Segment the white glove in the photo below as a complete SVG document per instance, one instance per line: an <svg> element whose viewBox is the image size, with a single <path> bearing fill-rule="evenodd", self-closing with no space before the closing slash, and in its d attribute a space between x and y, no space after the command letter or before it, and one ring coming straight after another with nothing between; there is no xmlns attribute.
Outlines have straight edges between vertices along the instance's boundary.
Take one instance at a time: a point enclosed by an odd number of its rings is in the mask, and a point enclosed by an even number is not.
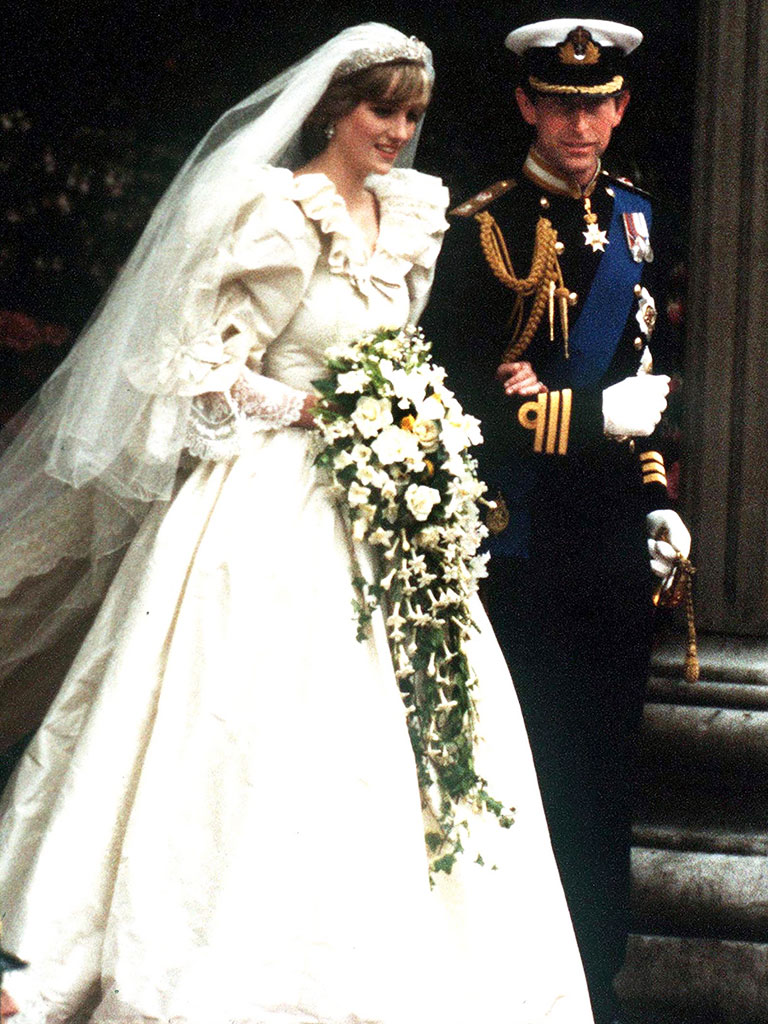
<svg viewBox="0 0 768 1024"><path fill-rule="evenodd" d="M648 436L653 432L667 406L666 397L669 391L670 378L665 375L644 374L627 378L605 389L602 394L602 408L604 420L604 431L606 435L623 437Z"/></svg>
<svg viewBox="0 0 768 1024"><path fill-rule="evenodd" d="M649 513L646 517L646 525L648 537L648 549L651 561L651 568L654 574L665 579L674 567L678 553L687 559L690 553L691 535L679 515L674 510L664 509ZM667 539L660 539L663 535Z"/></svg>

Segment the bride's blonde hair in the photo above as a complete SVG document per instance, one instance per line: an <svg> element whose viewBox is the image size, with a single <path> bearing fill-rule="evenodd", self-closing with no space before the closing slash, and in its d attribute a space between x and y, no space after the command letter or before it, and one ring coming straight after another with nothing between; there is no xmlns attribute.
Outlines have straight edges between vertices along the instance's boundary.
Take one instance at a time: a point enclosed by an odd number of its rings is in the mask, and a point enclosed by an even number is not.
<svg viewBox="0 0 768 1024"><path fill-rule="evenodd" d="M361 102L379 103L384 102L393 106L411 105L421 113L427 108L431 97L432 80L422 62L399 60L374 65L332 80L325 92L307 118L302 129L302 148L307 159L317 155L324 147L327 141L325 130L347 115Z"/></svg>

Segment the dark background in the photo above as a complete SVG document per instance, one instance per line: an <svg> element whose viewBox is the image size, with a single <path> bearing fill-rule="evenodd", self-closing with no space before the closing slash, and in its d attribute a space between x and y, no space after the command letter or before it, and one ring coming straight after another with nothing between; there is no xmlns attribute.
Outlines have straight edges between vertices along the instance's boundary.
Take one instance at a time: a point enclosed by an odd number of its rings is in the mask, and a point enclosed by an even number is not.
<svg viewBox="0 0 768 1024"><path fill-rule="evenodd" d="M34 389L64 353L134 243L153 206L189 150L221 112L344 27L366 20L385 21L426 41L433 51L438 78L416 165L447 180L457 200L507 174L528 141L513 103L514 57L502 46L505 34L522 23L557 16L601 17L635 24L647 37L635 60L632 101L607 164L676 206L684 232L688 205L695 63L696 6L679 0L572 4L534 2L469 4L453 0L435 2L273 3L191 0L26 0L4 14L0 99L0 373L12 407ZM7 317L8 312L34 318L31 323ZM44 333L46 323L64 330Z"/></svg>

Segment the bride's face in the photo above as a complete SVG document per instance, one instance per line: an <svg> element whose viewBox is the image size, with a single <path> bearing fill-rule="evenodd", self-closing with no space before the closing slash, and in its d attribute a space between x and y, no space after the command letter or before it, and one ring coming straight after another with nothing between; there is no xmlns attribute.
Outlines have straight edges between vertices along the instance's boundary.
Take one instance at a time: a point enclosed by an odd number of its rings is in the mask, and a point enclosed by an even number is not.
<svg viewBox="0 0 768 1024"><path fill-rule="evenodd" d="M331 151L357 176L364 177L371 173L386 174L391 168L401 149L409 142L424 111L424 104L420 102L393 103L385 97L377 101L364 100L357 104L350 113L339 119L335 126L335 134L328 145L329 155Z"/></svg>

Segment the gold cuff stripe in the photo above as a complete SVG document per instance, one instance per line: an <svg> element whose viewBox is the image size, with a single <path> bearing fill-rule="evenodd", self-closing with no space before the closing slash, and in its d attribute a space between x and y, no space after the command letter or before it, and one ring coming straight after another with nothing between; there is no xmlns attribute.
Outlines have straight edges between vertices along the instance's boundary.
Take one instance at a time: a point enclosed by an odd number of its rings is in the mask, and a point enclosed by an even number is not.
<svg viewBox="0 0 768 1024"><path fill-rule="evenodd" d="M557 439L558 423L558 417L560 409L560 394L554 391L550 396L549 420L548 424L547 443L546 450L548 454L554 454Z"/></svg>
<svg viewBox="0 0 768 1024"><path fill-rule="evenodd" d="M624 82L623 76L617 75L609 82L597 85L588 86L560 85L545 82L532 75L528 77L530 85L539 92L557 94L600 95L605 95L617 93L623 88Z"/></svg>
<svg viewBox="0 0 768 1024"><path fill-rule="evenodd" d="M651 460L663 463L663 458L662 454L656 451L645 451L640 453L640 460L643 462Z"/></svg>
<svg viewBox="0 0 768 1024"><path fill-rule="evenodd" d="M667 486L667 479L665 475L657 473L653 473L643 477L643 484L649 484L657 482L663 485L663 486Z"/></svg>
<svg viewBox="0 0 768 1024"><path fill-rule="evenodd" d="M543 449L544 431L546 419L546 394L538 394L537 399L525 403L518 409L518 421L523 428L530 430L535 430L533 446L535 452L540 453Z"/></svg>
<svg viewBox="0 0 768 1024"><path fill-rule="evenodd" d="M648 461L643 464L642 469L643 475L652 472L659 472L665 475L665 467L663 463L654 461Z"/></svg>
<svg viewBox="0 0 768 1024"><path fill-rule="evenodd" d="M518 421L523 428L535 431L533 441L533 449L535 453L557 454L566 455L568 449L572 404L572 391L568 389L561 392L540 393L536 399L525 403L518 409Z"/></svg>
<svg viewBox="0 0 768 1024"><path fill-rule="evenodd" d="M558 451L561 455L567 454L569 439L572 404L572 389L565 389L562 393L563 404L561 421L562 425L561 430L560 443Z"/></svg>

